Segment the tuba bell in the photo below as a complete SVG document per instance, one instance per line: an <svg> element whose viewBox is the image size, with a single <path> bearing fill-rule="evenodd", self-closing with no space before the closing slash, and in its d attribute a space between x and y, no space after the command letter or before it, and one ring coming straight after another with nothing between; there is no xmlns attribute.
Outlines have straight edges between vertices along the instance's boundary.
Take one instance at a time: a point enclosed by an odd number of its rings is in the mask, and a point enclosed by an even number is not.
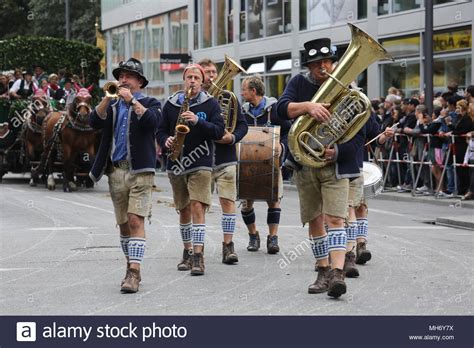
<svg viewBox="0 0 474 348"><path fill-rule="evenodd" d="M118 98L118 93L120 85L119 84L117 81L108 81L103 87L103 91L104 91L106 96L112 98Z"/></svg>
<svg viewBox="0 0 474 348"><path fill-rule="evenodd" d="M324 166L328 163L324 158L325 149L336 143L345 143L354 137L367 121L371 114L371 103L366 95L357 90L346 87L373 62L383 59L392 59L385 49L375 40L355 25L348 23L352 35L350 44L337 66L332 74L327 73L328 77L310 101L314 103L330 103L329 111L332 117L326 122L319 122L307 114L299 117L293 124L288 135L288 144L292 154L296 161L303 165L319 168Z"/></svg>
<svg viewBox="0 0 474 348"><path fill-rule="evenodd" d="M225 89L225 86L239 73L248 73L239 64L225 54L225 62L216 79L211 81L211 86L208 90L208 93L217 99L222 110L222 116L224 119L226 129L231 133L235 130L238 114L238 101L236 95L231 91Z"/></svg>

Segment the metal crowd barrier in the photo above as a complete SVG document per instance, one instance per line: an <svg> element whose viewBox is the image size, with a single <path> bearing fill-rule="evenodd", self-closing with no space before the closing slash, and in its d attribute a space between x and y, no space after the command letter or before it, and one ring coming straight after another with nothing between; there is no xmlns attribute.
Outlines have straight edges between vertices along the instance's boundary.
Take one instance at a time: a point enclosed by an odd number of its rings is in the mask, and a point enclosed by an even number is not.
<svg viewBox="0 0 474 348"><path fill-rule="evenodd" d="M455 138L460 137L466 138L471 137L466 134L458 135L442 136L438 134L429 134L409 135L396 133L393 138L388 154L384 157L384 151L378 150L379 156L376 157L374 150L371 146L367 146L368 156L369 161L377 163L381 166L384 173L383 182L384 190L388 189L386 184L390 173L390 167L395 163L399 186L405 184L402 179L401 168L402 163L409 166L411 178L411 194L416 195L416 189L418 185L423 168L428 167L430 183L429 188L429 193L433 194L440 191L444 181L447 169L449 165L453 166L454 186L453 196L458 195L458 186L457 167L469 168L473 168L474 164L464 165L461 163L456 163L456 149ZM438 186L434 188L432 168L435 164L428 158L428 153L430 146L432 137L440 137L445 140L450 138L447 151L444 155L444 159L442 167L442 171ZM422 156L420 160L415 160L412 155L412 149L414 145L414 140L418 137L426 137L427 139L423 146ZM401 159L400 156L400 139L405 136L408 142L407 151ZM419 170L414 169L416 164ZM450 164L450 157L452 160Z"/></svg>

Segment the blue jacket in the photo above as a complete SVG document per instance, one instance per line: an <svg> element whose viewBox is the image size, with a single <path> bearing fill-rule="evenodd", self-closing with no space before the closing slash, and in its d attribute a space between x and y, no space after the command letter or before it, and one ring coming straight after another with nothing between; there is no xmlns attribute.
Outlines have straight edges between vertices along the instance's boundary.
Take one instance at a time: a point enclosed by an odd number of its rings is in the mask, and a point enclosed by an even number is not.
<svg viewBox="0 0 474 348"><path fill-rule="evenodd" d="M167 166L167 171L175 175L187 174L199 170L205 170L212 171L214 164L215 145L213 140L218 140L223 137L225 128L223 119L221 115L221 109L217 101L210 95L206 92L201 92L197 98L189 100L190 110L197 115L199 119L196 125L190 125L190 132L186 135L182 152L180 157L175 161L171 161L168 157ZM163 117L158 128L157 136L160 146L167 151L165 144L168 137L174 135L176 123L181 110L180 96L184 93L180 91L169 97L163 108Z"/></svg>
<svg viewBox="0 0 474 348"><path fill-rule="evenodd" d="M215 169L231 165L237 164L237 159L236 148L235 144L239 142L248 132L248 126L246 121L241 111L240 103L238 103L237 119L236 126L233 133L233 142L230 144L223 144L215 143Z"/></svg>
<svg viewBox="0 0 474 348"><path fill-rule="evenodd" d="M143 115L139 116L134 112L132 107L129 108L128 125L128 141L127 158L131 165L130 173L155 172L156 160L156 146L155 133L159 122L162 116L161 111L161 104L157 99L149 97L138 98L139 102L147 109ZM89 175L93 181L97 182L103 175L111 161L111 157L114 147L114 129L117 113L117 107L118 101L110 103L107 109L107 115L105 119L101 119L94 109L90 116L90 125L95 129L102 129L103 131L100 146L90 173Z"/></svg>
<svg viewBox="0 0 474 348"><path fill-rule="evenodd" d="M356 154L363 148L365 137L365 127L362 127L356 135L349 141L343 144L335 144L336 176L338 179L345 178L354 178L360 176L360 172ZM308 73L302 73L292 78L287 85L283 94L278 101L276 108L278 116L283 119L288 120L288 104L291 102L299 102L310 101L320 86L316 81L312 80ZM288 160L297 166L302 167L297 164L290 154Z"/></svg>

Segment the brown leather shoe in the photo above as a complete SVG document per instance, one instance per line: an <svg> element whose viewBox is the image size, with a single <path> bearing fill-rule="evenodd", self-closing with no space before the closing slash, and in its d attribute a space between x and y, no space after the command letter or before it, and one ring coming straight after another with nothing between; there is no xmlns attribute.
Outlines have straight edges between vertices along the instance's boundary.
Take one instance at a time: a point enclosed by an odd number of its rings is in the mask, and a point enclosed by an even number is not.
<svg viewBox="0 0 474 348"><path fill-rule="evenodd" d="M180 262L177 266L178 271L187 271L191 270L191 257L193 253L193 250L191 249L184 249L183 252L182 260Z"/></svg>
<svg viewBox="0 0 474 348"><path fill-rule="evenodd" d="M130 263L127 262L127 265L125 277L123 278L121 282L121 286L123 285L127 278L128 272L130 268ZM139 281L141 281L141 277L140 276Z"/></svg>
<svg viewBox="0 0 474 348"><path fill-rule="evenodd" d="M317 278L314 284L310 285L308 289L308 293L313 294L323 293L327 291L328 289L328 277L330 269L330 266L323 267L319 266L317 268L318 274Z"/></svg>
<svg viewBox="0 0 474 348"><path fill-rule="evenodd" d="M238 257L234 250L234 244L232 241L227 244L223 242L222 258L222 262L225 264L232 264L238 262Z"/></svg>
<svg viewBox="0 0 474 348"><path fill-rule="evenodd" d="M205 268L204 263L204 258L203 253L194 253L192 256L192 262L191 275L203 275L204 273Z"/></svg>
<svg viewBox="0 0 474 348"><path fill-rule="evenodd" d="M359 276L359 272L355 265L355 261L356 257L354 253L351 251L345 254L345 259L344 268L343 270L346 277L351 278L355 278Z"/></svg>
<svg viewBox="0 0 474 348"><path fill-rule="evenodd" d="M346 293L346 285L344 281L344 275L343 270L336 268L329 270L329 273L328 296L332 297L337 298Z"/></svg>
<svg viewBox="0 0 474 348"><path fill-rule="evenodd" d="M129 268L127 274L126 278L124 282L121 287L121 291L124 293L134 293L138 292L139 288L140 278L141 280L140 271L138 270L133 268Z"/></svg>
<svg viewBox="0 0 474 348"><path fill-rule="evenodd" d="M356 254L356 259L355 263L358 264L364 264L371 259L371 253L370 251L366 249L366 242L358 242L357 245Z"/></svg>
<svg viewBox="0 0 474 348"><path fill-rule="evenodd" d="M463 200L474 200L474 193L473 193L469 191L470 192L468 192L460 199Z"/></svg>

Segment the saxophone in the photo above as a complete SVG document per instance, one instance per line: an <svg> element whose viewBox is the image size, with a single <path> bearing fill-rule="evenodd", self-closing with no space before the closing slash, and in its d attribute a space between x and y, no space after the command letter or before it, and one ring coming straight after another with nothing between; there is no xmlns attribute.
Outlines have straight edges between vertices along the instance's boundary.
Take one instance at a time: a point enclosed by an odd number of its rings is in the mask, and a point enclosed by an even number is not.
<svg viewBox="0 0 474 348"><path fill-rule="evenodd" d="M176 124L175 128L174 139L168 153L168 156L171 161L176 161L180 157L184 143L186 135L189 133L190 129L185 119L182 115L184 112L189 111L189 102L192 92L193 88L191 87L186 91L184 100L182 105L180 111Z"/></svg>

